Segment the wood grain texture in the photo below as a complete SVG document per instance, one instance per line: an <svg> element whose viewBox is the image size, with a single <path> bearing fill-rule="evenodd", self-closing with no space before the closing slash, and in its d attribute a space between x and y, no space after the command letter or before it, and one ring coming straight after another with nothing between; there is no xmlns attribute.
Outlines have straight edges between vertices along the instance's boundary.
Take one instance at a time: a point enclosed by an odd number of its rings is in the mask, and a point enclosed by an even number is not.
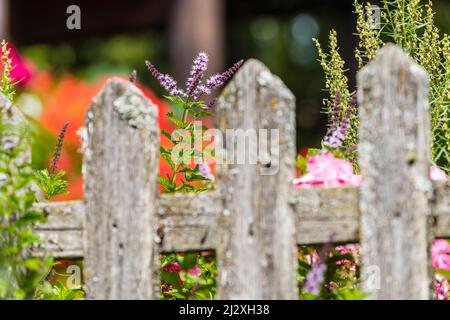
<svg viewBox="0 0 450 320"><path fill-rule="evenodd" d="M174 252L194 250L202 250L215 249L216 245L217 225L217 218L221 208L220 197L216 192L207 192L209 193L191 194L177 193L172 195L168 194L160 194L158 213L158 241L161 252Z"/></svg>
<svg viewBox="0 0 450 320"><path fill-rule="evenodd" d="M436 237L443 237L450 238L450 181L434 181L434 196L432 204L433 204L433 223L432 234Z"/></svg>
<svg viewBox="0 0 450 320"><path fill-rule="evenodd" d="M360 212L358 200L359 191L357 187L348 187L334 188L312 187L293 188L290 197L290 203L293 208L296 227L296 240L298 245L307 244L324 244L331 240L336 243L343 242L358 242L360 238ZM222 209L219 195L215 192L210 192L197 195L180 193L175 195L161 194L159 200L157 230L157 241L160 252L171 252L216 249L217 218ZM38 232L50 234L70 231L83 230L84 207L82 201L69 201L65 202L39 202L36 207L44 211L48 218L48 223L38 224L35 228ZM435 194L433 204L433 214L434 224L433 233L435 237L450 237L450 186L448 182L438 182L434 184ZM82 238L73 238L74 243L65 240L58 244L58 250L52 250L53 244L46 250L57 258L82 257ZM77 247L76 255L72 255L71 247ZM42 250L48 245L44 242Z"/></svg>
<svg viewBox="0 0 450 320"><path fill-rule="evenodd" d="M85 227L86 243L85 255L86 287L89 298L97 299L146 299L159 298L159 257L155 242L155 220L157 201L157 181L159 153L159 132L157 124L157 110L154 104L144 97L141 91L128 81L115 78L108 81L100 93L94 98L86 116L84 131L82 131L84 160L83 164L84 186L84 204L86 212Z"/></svg>
<svg viewBox="0 0 450 320"><path fill-rule="evenodd" d="M296 230L297 228L296 238L297 244L309 244L333 242L357 242L359 239L359 220L358 191L357 187L350 187L329 188L306 186L292 189L291 201L295 214Z"/></svg>
<svg viewBox="0 0 450 320"><path fill-rule="evenodd" d="M43 202L35 204L35 208L43 211L47 219L46 223L38 223L34 228L37 233L41 238L42 244L32 249L36 256L50 255L56 258L80 258L84 257L83 242L84 231L83 227L85 215L83 203L80 201L69 201L67 202Z"/></svg>
<svg viewBox="0 0 450 320"><path fill-rule="evenodd" d="M230 163L218 166L218 189L223 199L223 209L219 217L217 248L218 268L218 298L223 299L297 299L295 229L293 212L288 204L288 196L294 176L295 144L295 99L279 78L275 76L259 61L249 60L240 69L222 93L217 106L217 126L224 134L226 129L242 129L226 141L225 151L229 155L235 151L248 153L244 164ZM268 144L274 148L267 152L256 141L248 142L244 148L239 148L239 139L244 139L249 130L278 129L279 140L271 132L272 141ZM250 157L257 155L257 163L251 163ZM259 143L263 135L257 130Z"/></svg>
<svg viewBox="0 0 450 320"><path fill-rule="evenodd" d="M361 237L364 289L372 292L372 298L381 299L430 299L429 274L431 260L429 256L428 218L431 212L429 201L432 189L428 176L430 161L430 140L428 94L428 77L425 71L415 63L398 47L388 44L380 50L376 58L358 74L358 95L360 124L359 135L359 162L364 179L360 191L361 224L362 230Z"/></svg>

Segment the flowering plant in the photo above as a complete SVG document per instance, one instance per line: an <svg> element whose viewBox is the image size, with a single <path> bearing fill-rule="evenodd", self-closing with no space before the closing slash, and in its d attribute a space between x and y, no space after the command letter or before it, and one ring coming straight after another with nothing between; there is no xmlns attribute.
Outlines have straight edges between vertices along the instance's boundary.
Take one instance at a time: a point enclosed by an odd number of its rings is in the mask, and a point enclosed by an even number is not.
<svg viewBox="0 0 450 320"><path fill-rule="evenodd" d="M181 254L172 254L163 256L161 269L162 287L161 294L163 299L200 299L205 300L214 299L215 295L215 281L217 273L216 261L211 253L207 252L201 252L200 254L192 252Z"/></svg>
<svg viewBox="0 0 450 320"><path fill-rule="evenodd" d="M58 195L63 194L67 194L67 190L68 184L63 178L65 174L64 170L57 171L59 158L60 158L63 145L63 141L69 124L69 122L66 122L60 132L55 149L50 167L50 173L47 169L35 171L35 176L37 185L41 188L45 195L45 199L48 200L52 197Z"/></svg>
<svg viewBox="0 0 450 320"><path fill-rule="evenodd" d="M375 57L378 50L386 41L392 41L404 50L409 56L426 70L430 78L430 91L429 96L431 115L433 162L447 172L450 172L450 130L448 112L450 105L449 83L450 79L450 36L446 34L441 34L434 21L434 14L431 0L426 5L422 5L419 0L381 0L379 23L372 18L372 8L370 3L362 4L355 0L354 5L357 18L357 33L359 42L354 54L360 69ZM329 37L329 53L325 52L318 41L314 38L318 51L321 65L325 75L325 86L330 96L324 100L324 111L328 114L335 114L344 124L351 123L344 138L337 130L336 137L330 136L325 142L330 146L334 148L335 143L342 144L348 158L356 159L356 151L355 146L357 141L358 123L356 104L351 104L356 94L349 88L344 61L339 52L336 30L331 30ZM339 113L334 113L336 104L342 105Z"/></svg>
<svg viewBox="0 0 450 320"><path fill-rule="evenodd" d="M214 74L204 81L204 74L207 69L209 59L207 53L201 52L195 58L184 90L179 88L177 82L169 74L163 74L149 61L145 62L152 75L158 80L160 84L170 95L165 98L183 111L181 117L176 116L173 112L166 112L167 118L177 127L171 134L164 130L160 131L173 145L168 148L161 147L160 151L162 157L169 165L172 170L171 174L160 175L158 179L165 192L173 193L178 191L191 192L201 192L213 187L213 177L205 158L206 150L202 146L200 150L191 147L196 145L195 139L203 139L203 131L209 129L197 119L211 115L210 111L217 99L213 99L208 105L202 100L203 96L211 94L213 90L222 86L243 64L243 59L237 62L223 73ZM195 186L194 182L203 182L203 186ZM212 154L206 154L206 156L215 156ZM194 166L191 165L194 158Z"/></svg>
<svg viewBox="0 0 450 320"><path fill-rule="evenodd" d="M5 103L0 109L0 223L0 299L23 299L33 297L35 289L44 276L51 264L51 258L47 256L43 259L32 257L29 252L31 247L39 243L41 239L32 231L33 223L45 221L45 217L42 212L34 209L33 205L37 200L35 192L32 188L33 182L33 170L26 156L28 151L29 141L29 129L23 122L13 123L8 121L11 110ZM6 42L2 41L2 54L2 85L0 90L6 99L11 99L14 94L14 85L11 72L14 68Z"/></svg>

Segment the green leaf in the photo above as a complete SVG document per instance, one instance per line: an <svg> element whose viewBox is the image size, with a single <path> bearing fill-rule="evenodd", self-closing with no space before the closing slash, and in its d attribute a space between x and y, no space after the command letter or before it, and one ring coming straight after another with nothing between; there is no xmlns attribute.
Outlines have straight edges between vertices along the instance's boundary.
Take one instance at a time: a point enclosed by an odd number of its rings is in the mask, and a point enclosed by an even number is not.
<svg viewBox="0 0 450 320"><path fill-rule="evenodd" d="M160 175L158 177L158 181L167 191L171 191L173 188L172 182L167 179L164 177Z"/></svg>
<svg viewBox="0 0 450 320"><path fill-rule="evenodd" d="M189 109L189 113L195 117L197 118L202 117L211 116L212 114L211 112L207 111L195 111L191 109L190 111Z"/></svg>
<svg viewBox="0 0 450 320"><path fill-rule="evenodd" d="M189 109L200 109L207 110L210 108L202 101L193 101L189 103L188 108Z"/></svg>
<svg viewBox="0 0 450 320"><path fill-rule="evenodd" d="M161 133L165 136L170 140L172 141L171 134L165 130L163 129L161 129Z"/></svg>
<svg viewBox="0 0 450 320"><path fill-rule="evenodd" d="M167 149L162 146L160 146L160 153L163 154L170 154L171 152L171 151Z"/></svg>
<svg viewBox="0 0 450 320"><path fill-rule="evenodd" d="M179 128L185 129L188 126L183 121L179 119L174 116L173 112L168 112L166 115L171 122L176 126Z"/></svg>
<svg viewBox="0 0 450 320"><path fill-rule="evenodd" d="M179 289L181 289L181 286L179 282L179 277L178 273L174 272L168 272L164 270L161 270L161 277L163 281L171 285L172 285L172 287Z"/></svg>
<svg viewBox="0 0 450 320"><path fill-rule="evenodd" d="M163 96L172 103L180 107L185 108L186 104L186 102L184 100L177 96Z"/></svg>
<svg viewBox="0 0 450 320"><path fill-rule="evenodd" d="M185 253L184 255L180 257L181 256L178 257L181 269L188 271L192 269L196 266L198 254L194 252L188 252L190 253Z"/></svg>
<svg viewBox="0 0 450 320"><path fill-rule="evenodd" d="M437 269L436 268L435 273L443 276L450 280L450 270Z"/></svg>
<svg viewBox="0 0 450 320"><path fill-rule="evenodd" d="M166 161L169 165L174 172L176 168L176 165L171 158L171 155L167 153L162 153L161 155Z"/></svg>
<svg viewBox="0 0 450 320"><path fill-rule="evenodd" d="M195 181L209 181L211 180L201 175L196 173L192 173L192 174L186 177L186 181L190 182Z"/></svg>

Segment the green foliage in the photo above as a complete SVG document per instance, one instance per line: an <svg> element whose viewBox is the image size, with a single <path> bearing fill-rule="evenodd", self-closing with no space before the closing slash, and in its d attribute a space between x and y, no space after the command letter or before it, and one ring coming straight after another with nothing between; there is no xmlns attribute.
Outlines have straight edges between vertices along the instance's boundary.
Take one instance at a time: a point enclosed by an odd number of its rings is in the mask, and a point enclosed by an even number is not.
<svg viewBox="0 0 450 320"><path fill-rule="evenodd" d="M65 171L61 170L54 174L49 173L47 169L39 170L35 172L36 183L40 189L44 192L46 201L52 197L58 195L65 194L69 193L67 191L68 184L66 180L64 180Z"/></svg>
<svg viewBox="0 0 450 320"><path fill-rule="evenodd" d="M63 178L66 173L62 170L56 171L58 167L59 157L60 159L61 151L63 146L63 142L67 128L70 123L66 122L63 127L58 137L52 160L50 166L51 169L50 172L46 169L35 171L35 178L37 186L44 192L46 200L50 200L50 198L54 196L68 193L67 191L68 185L67 181Z"/></svg>
<svg viewBox="0 0 450 320"><path fill-rule="evenodd" d="M36 201L36 195L32 189L33 171L28 161L20 161L28 147L28 131L25 125L15 125L7 124L3 121L4 111L0 109L0 144L4 147L0 148L0 299L27 299L32 298L36 287L48 271L51 265L51 259L48 257L41 259L31 257L30 252L31 247L40 243L39 237L32 231L33 223L45 221L43 213L34 209L33 205ZM5 144L6 141L14 141L14 143Z"/></svg>
<svg viewBox="0 0 450 320"><path fill-rule="evenodd" d="M306 279L307 274L312 268L314 264L314 256L323 248L320 246L301 246L299 249L300 252L298 261L299 265L297 279L300 285L299 291L300 293L300 299L305 300L362 300L368 295L359 289L360 275L360 267L357 260L355 261L356 255L348 253L342 253L335 249L330 252L326 258L326 270L324 276L324 280L321 285L321 289L318 295L305 291L302 286Z"/></svg>
<svg viewBox="0 0 450 320"><path fill-rule="evenodd" d="M10 55L10 49L8 49L8 44L4 39L1 43L2 57L1 55L2 68L2 72L0 92L11 101L15 93L14 86L15 85L11 76L11 72L15 66L12 65L12 61Z"/></svg>
<svg viewBox="0 0 450 320"><path fill-rule="evenodd" d="M39 286L36 291L35 299L42 300L80 300L84 299L85 295L84 291L81 287L73 288L68 288L59 281L57 281L53 287L51 283L47 281L43 281Z"/></svg>
<svg viewBox="0 0 450 320"><path fill-rule="evenodd" d="M374 29L370 16L370 4L362 5L355 0L355 12L357 16L357 33L359 41L354 54L360 68L373 59L381 46L388 41L393 42L402 48L415 61L424 67L430 77L430 93L429 97L431 114L433 161L445 171L450 172L450 118L448 113L450 108L450 95L449 91L450 73L450 37L446 34L441 35L434 22L434 14L431 1L424 5L418 0L382 0L381 17L381 30ZM321 65L325 75L325 85L330 97L324 100L324 111L330 113L336 100L336 93L340 92L344 110L348 105L352 93L348 86L345 65L338 48L336 31L332 30L329 37L329 53L324 53L319 43L315 40L318 50ZM344 142L345 146L349 147L357 143L357 131L358 127L357 110L354 110L351 117L351 127Z"/></svg>
<svg viewBox="0 0 450 320"><path fill-rule="evenodd" d="M164 130L160 132L172 142L172 146L169 148L160 147L160 152L161 156L171 168L172 172L165 177L160 175L158 178L159 183L163 188L164 192L169 193L180 192L202 192L214 188L214 182L202 175L199 169L199 165L192 166L191 164L193 159L205 161L205 149L198 150L195 147L199 140L204 139L204 132L209 128L199 125L199 118L211 115L207 110L210 109L201 101L191 101L175 96L165 96L172 104L183 110L183 114L181 118L177 117L173 112L169 112L165 115L172 122L176 128L171 134ZM181 177L180 181L177 177Z"/></svg>
<svg viewBox="0 0 450 320"><path fill-rule="evenodd" d="M172 300L177 299L186 300L190 299L201 300L210 300L215 298L216 290L217 265L214 256L210 255L200 255L194 252L189 252L182 255L176 254L171 254L163 256L161 262L162 268L161 272L162 286L162 292L161 299L166 300ZM190 271L197 267L201 271L200 275L191 274ZM179 268L166 268L172 264L176 264Z"/></svg>

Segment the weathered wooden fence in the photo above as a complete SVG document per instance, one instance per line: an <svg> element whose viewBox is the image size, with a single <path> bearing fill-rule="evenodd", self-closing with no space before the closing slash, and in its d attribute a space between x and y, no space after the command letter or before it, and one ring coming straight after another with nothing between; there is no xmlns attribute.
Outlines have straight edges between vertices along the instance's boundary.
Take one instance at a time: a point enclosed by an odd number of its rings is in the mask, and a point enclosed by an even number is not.
<svg viewBox="0 0 450 320"><path fill-rule="evenodd" d="M85 184L83 201L38 203L48 216L48 222L36 227L45 244L36 253L49 252L59 258L84 258L85 285L90 299L159 299L159 253L212 249L216 250L218 262L218 297L222 299L294 299L298 297L296 278L296 245L324 243L332 239L337 242L360 242L362 246L364 288L372 292L371 298L386 299L427 299L431 297L431 272L430 243L436 237L450 237L450 190L447 183L432 184L428 178L430 137L428 109L428 81L425 71L409 59L403 51L392 45L388 45L358 74L360 125L359 161L364 179L361 187L322 188L318 187L293 188L295 151L295 106L293 94L259 61L250 60L243 66L223 92L217 107L217 129L280 129L279 150L257 164L218 165L217 191L199 194L159 194L157 186L159 139L156 107L132 84L120 79L111 79L94 99L87 114L82 134L84 159L83 170ZM260 175L259 170L263 166L276 168L276 175ZM234 148L235 141L226 143L226 149Z"/></svg>

